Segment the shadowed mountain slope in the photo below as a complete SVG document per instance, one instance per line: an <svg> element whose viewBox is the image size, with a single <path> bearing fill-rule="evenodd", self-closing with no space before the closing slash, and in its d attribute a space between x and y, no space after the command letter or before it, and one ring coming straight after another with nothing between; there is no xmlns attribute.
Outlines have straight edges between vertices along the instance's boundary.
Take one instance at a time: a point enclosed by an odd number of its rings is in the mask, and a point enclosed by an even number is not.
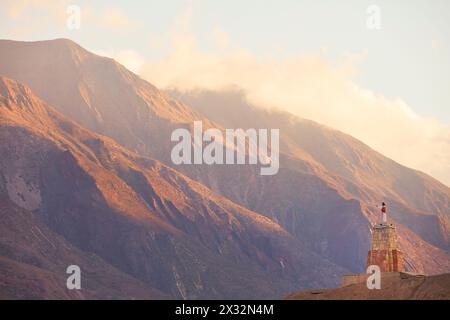
<svg viewBox="0 0 450 320"><path fill-rule="evenodd" d="M153 289L132 277L114 268L96 255L91 253L82 252L37 220L34 214L19 207L7 198L0 198L0 299L154 299L169 298L169 295ZM81 290L68 290L66 286L67 277L66 270L69 265L78 265L82 271Z"/></svg>

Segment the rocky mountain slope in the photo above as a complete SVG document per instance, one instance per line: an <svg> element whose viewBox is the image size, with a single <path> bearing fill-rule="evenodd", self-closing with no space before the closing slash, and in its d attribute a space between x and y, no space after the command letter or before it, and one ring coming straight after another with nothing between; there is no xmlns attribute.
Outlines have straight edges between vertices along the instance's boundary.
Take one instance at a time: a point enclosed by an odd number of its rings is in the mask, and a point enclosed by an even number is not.
<svg viewBox="0 0 450 320"><path fill-rule="evenodd" d="M17 234L27 238L27 224L43 230L43 238L72 249L75 262L93 256L103 260L108 267L129 277L130 285L143 285L163 296L178 298L260 298L279 297L297 287L329 286L336 283L343 269L314 253L272 220L238 205L214 193L205 187L159 162L124 149L109 138L95 134L69 120L34 95L29 88L7 78L0 77L0 194L16 205L4 208L5 219L0 225L9 231L11 227L25 229ZM11 263L21 263L24 269L35 267L59 273L55 280L63 277L61 265L73 259L62 255L55 267L43 265L39 253L49 251L47 240L38 243L13 241L15 234L10 231L0 234L0 255L7 260L0 271L0 278L9 293L15 290L6 277L11 271ZM32 221L24 222L14 213L19 205ZM38 258L28 259L13 253L22 250L28 252L35 251ZM120 284L128 285L124 278Z"/></svg>
<svg viewBox="0 0 450 320"><path fill-rule="evenodd" d="M125 299L139 298L144 299L154 299L169 298L169 296L144 284L131 276L113 267L98 256L92 253L82 252L59 235L52 231L37 219L33 213L19 207L11 201L3 196L0 200L0 299ZM82 290L67 291L66 283L67 275L66 270L69 265L78 265L82 271Z"/></svg>
<svg viewBox="0 0 450 320"><path fill-rule="evenodd" d="M390 209L390 217L403 228L400 232L405 251L413 253L410 249L421 251L421 246L411 245L410 240L414 243L421 240L448 253L450 240L450 189L434 179L420 172L405 167L387 158L355 139L343 133L281 111L257 108L246 101L242 93L237 90L229 90L221 92L208 92L200 91L187 93L171 92L173 96L177 97L210 119L226 127L239 128L280 128L280 144L282 169L289 172L289 176L310 174L322 180L342 197L357 200L360 206L356 211L363 213L366 218L373 223L378 219L376 204L382 201L388 202ZM234 200L252 209L273 217L292 232L293 220L286 220L285 214L279 214L293 205L297 216L306 208L311 207L302 191L302 186L295 186L296 193L278 192L268 188L267 194L260 196L266 201L260 201L250 197L239 198L230 193L231 186L218 184L220 191ZM431 269L409 265L411 271L433 273ZM332 206L331 210L341 217L345 214L338 206ZM287 205L275 206L276 200L286 199ZM322 205L328 202L327 196L321 196ZM283 182L285 188L280 190L290 190L288 182ZM305 184L305 179L299 177L299 181ZM422 265L426 260L420 261L412 259ZM446 271L446 267L435 273ZM324 210L316 207L315 212Z"/></svg>
<svg viewBox="0 0 450 320"><path fill-rule="evenodd" d="M309 252L353 272L363 272L369 243L369 225L378 219L376 204L382 201L389 202L391 216L399 228L401 250L405 251L406 270L430 274L444 273L450 270L449 244L450 230L449 226L450 196L449 188L422 173L406 168L383 156L352 137L310 121L304 120L285 113L264 111L247 104L238 93L224 93L166 94L127 70L115 61L92 54L69 40L60 40L34 42L0 41L0 73L30 86L34 93L71 120L93 131L108 136L134 153L140 159L149 156L203 184L215 193L234 202L234 206L243 207L270 218L273 223L280 226L299 242ZM176 166L170 162L170 135L173 129L181 127L191 128L194 120L202 120L205 127L234 128L280 128L281 169L276 176L259 176L259 167L247 165L221 166L196 165ZM141 196L149 197L147 184L140 175L126 175L126 183L132 180ZM82 143L97 154L104 153L101 143L91 141ZM113 168L109 162L103 162L107 172ZM63 188L66 182L60 182L59 188ZM69 162L60 164L62 170ZM21 198L16 197L15 202L20 204ZM68 139L74 134L67 131ZM196 221L191 228L198 228ZM179 199L175 195L171 201Z"/></svg>

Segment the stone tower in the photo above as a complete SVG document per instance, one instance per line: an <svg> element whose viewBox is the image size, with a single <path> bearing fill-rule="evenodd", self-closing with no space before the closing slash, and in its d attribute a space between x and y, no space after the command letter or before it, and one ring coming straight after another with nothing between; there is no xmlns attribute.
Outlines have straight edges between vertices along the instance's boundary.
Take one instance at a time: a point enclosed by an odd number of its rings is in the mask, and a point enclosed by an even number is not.
<svg viewBox="0 0 450 320"><path fill-rule="evenodd" d="M377 224L372 227L372 242L371 251L369 249L367 263L369 265L375 265L379 266L381 272L403 272L403 259L401 251L398 250L397 245L397 235L395 226L383 223L381 224Z"/></svg>

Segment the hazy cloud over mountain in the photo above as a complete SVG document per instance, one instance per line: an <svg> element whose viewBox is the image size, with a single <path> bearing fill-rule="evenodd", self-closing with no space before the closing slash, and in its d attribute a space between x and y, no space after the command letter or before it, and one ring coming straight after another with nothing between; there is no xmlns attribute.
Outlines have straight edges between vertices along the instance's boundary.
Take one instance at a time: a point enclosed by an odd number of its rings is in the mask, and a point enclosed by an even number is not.
<svg viewBox="0 0 450 320"><path fill-rule="evenodd" d="M336 5L327 11L319 4L295 5L289 13L283 6L272 3L252 8L258 19L250 15L243 27L241 20L230 26L224 21L208 21L218 14L209 2L191 1L163 6L155 2L130 4L125 10L120 4L80 2L82 17L81 29L75 32L67 31L66 24L68 1L5 0L0 23L6 37L31 41L37 34L51 37L70 37L99 54L113 57L130 69L161 88L174 87L179 90L200 89L215 90L234 85L244 90L249 101L262 107L277 107L336 128L357 137L377 150L403 164L426 172L450 185L450 131L446 110L448 73L446 33L450 29L444 13L448 5L445 1L436 1L434 6L427 6L425 1L416 1L410 6L381 1L383 27L378 34L368 32L365 25L367 3L357 2L350 7ZM249 5L230 3L219 8L220 15L244 15ZM408 12L408 25L400 12ZM314 31L314 36L308 33L308 28ZM276 14L285 18L282 22Z"/></svg>
<svg viewBox="0 0 450 320"><path fill-rule="evenodd" d="M218 90L231 86L237 86L245 91L248 99L253 103L260 106L281 108L304 118L311 119L333 127L355 136L379 151L403 164L426 172L450 185L450 128L436 119L422 117L417 114L401 99L390 99L357 84L354 79L358 69L358 62L365 54L344 56L336 63L328 62L325 55L299 55L280 60L271 58L259 59L249 52L239 48L231 48L225 51L219 49L207 52L199 49L193 36L186 34L174 36L170 53L162 60L151 63L144 63L139 71L140 75L161 88L175 88L182 91L196 89ZM121 59L119 54L117 58L125 64L133 64L134 60Z"/></svg>

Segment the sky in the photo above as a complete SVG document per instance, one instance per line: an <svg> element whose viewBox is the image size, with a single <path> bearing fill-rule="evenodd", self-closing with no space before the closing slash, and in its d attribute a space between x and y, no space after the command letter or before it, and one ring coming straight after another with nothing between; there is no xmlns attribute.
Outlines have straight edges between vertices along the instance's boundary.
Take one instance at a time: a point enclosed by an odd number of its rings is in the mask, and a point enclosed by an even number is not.
<svg viewBox="0 0 450 320"><path fill-rule="evenodd" d="M169 0L161 1L0 0L0 38L31 41L58 38L70 38L90 51L114 58L139 75L161 88L220 90L229 86L237 86L245 90L248 101L263 107L276 107L330 126L352 135L400 163L428 173L450 186L450 1L443 0L377 1L353 0L331 1L327 0L305 1L298 0L258 1ZM80 28L71 30L67 27L68 5L77 5L80 9Z"/></svg>

